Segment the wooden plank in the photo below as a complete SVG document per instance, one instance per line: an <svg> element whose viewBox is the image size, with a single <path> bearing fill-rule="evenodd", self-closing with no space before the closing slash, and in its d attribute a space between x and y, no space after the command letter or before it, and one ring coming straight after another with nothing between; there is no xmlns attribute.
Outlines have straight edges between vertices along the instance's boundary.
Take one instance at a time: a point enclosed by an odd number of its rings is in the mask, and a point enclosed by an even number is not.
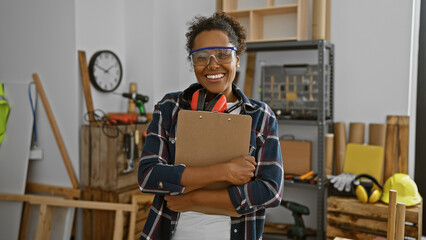
<svg viewBox="0 0 426 240"><path fill-rule="evenodd" d="M397 124L398 118L397 116L389 115L387 118L386 140L385 151L385 174L384 179L385 181L391 176L395 173L396 167L396 161L397 139Z"/></svg>
<svg viewBox="0 0 426 240"><path fill-rule="evenodd" d="M81 141L80 146L81 156L80 154L81 160L80 177L81 183L83 187L89 187L90 185L90 174L91 156L90 151L91 153L91 146L90 127L87 125L83 125L81 129Z"/></svg>
<svg viewBox="0 0 426 240"><path fill-rule="evenodd" d="M326 26L327 0L315 0L317 1L313 1L312 10L312 38L313 40L318 39L325 39L326 37Z"/></svg>
<svg viewBox="0 0 426 240"><path fill-rule="evenodd" d="M115 240L121 240L123 235L123 211L121 210L117 210L115 213L115 220L113 238Z"/></svg>
<svg viewBox="0 0 426 240"><path fill-rule="evenodd" d="M55 138L63 160L65 166L69 177L71 181L73 188L78 189L79 187L78 181L74 171L67 151L61 135L51 108L41 82L37 74L33 74L33 78L38 92L43 104L46 113L48 118Z"/></svg>
<svg viewBox="0 0 426 240"><path fill-rule="evenodd" d="M93 210L89 209L83 209L83 239L85 240L89 240L94 239L92 234L93 224L92 220ZM90 188L89 187L85 187L82 192L82 196L83 200L93 201L92 200L92 193Z"/></svg>
<svg viewBox="0 0 426 240"><path fill-rule="evenodd" d="M28 182L27 181L26 190L27 193L32 192L45 193L53 195L60 195L65 197L69 199L79 199L81 196L81 190L72 188L58 186L43 184Z"/></svg>
<svg viewBox="0 0 426 240"><path fill-rule="evenodd" d="M250 33L249 40L258 40L263 39L263 18L261 14L256 11L257 12L251 11L250 12L250 27L249 31Z"/></svg>
<svg viewBox="0 0 426 240"><path fill-rule="evenodd" d="M40 207L39 217L38 219L37 230L35 239L37 240L41 240L50 239L51 224L52 216L52 207L47 205L48 204L41 204Z"/></svg>
<svg viewBox="0 0 426 240"><path fill-rule="evenodd" d="M385 233L387 229L387 223L386 219L379 219L367 218L363 216L357 215L353 215L345 214L338 212L328 212L327 215L327 224L328 222L332 225L337 226L346 226L349 228L361 228L379 232L381 232Z"/></svg>
<svg viewBox="0 0 426 240"><path fill-rule="evenodd" d="M222 4L222 10L225 12L235 10L237 9L238 1L236 0L221 0L223 1Z"/></svg>
<svg viewBox="0 0 426 240"><path fill-rule="evenodd" d="M403 203L398 202L396 208L397 213L396 216L396 240L402 240L404 239L405 227L405 204ZM417 235L416 233L415 237Z"/></svg>
<svg viewBox="0 0 426 240"><path fill-rule="evenodd" d="M40 205L45 204L50 206L61 207L66 207L83 208L102 210L107 210L111 211L120 210L129 212L134 210L135 207L131 204L117 203L95 201L73 200L65 199L57 197L41 196L28 194L24 195L18 194L10 194L0 193L0 200L28 202L32 204L36 204Z"/></svg>
<svg viewBox="0 0 426 240"><path fill-rule="evenodd" d="M136 219L137 211L134 211L130 213L129 225L128 234L128 240L133 240L134 238L135 229ZM138 208L138 204L137 199L135 194L132 198L132 204L136 207ZM139 209L137 209L138 210L139 212Z"/></svg>
<svg viewBox="0 0 426 240"><path fill-rule="evenodd" d="M216 12L220 13L218 12L223 12L223 0L216 0Z"/></svg>
<svg viewBox="0 0 426 240"><path fill-rule="evenodd" d="M89 121L91 125L92 125L96 124L94 114L94 110L91 92L90 85L90 80L89 73L87 65L86 55L84 51L78 51L80 69L81 75L82 85L84 92L85 99L87 111L88 111Z"/></svg>
<svg viewBox="0 0 426 240"><path fill-rule="evenodd" d="M100 165L101 160L100 158L100 154L103 148L101 147L103 147L100 143L101 134L103 134L100 128L96 126L92 126L91 128L90 126L91 144L90 142L91 150L91 155L90 160L91 158L90 175L90 186L93 187L102 187L100 183L100 170L101 172Z"/></svg>
<svg viewBox="0 0 426 240"><path fill-rule="evenodd" d="M408 162L409 142L409 116L398 116L398 172L408 174Z"/></svg>
<svg viewBox="0 0 426 240"><path fill-rule="evenodd" d="M254 76L256 57L256 52L248 52L247 55L247 62L245 78L244 83L244 94L249 98L251 98L253 93L253 86Z"/></svg>
<svg viewBox="0 0 426 240"><path fill-rule="evenodd" d="M367 217L379 218L383 219L387 219L388 215L388 205L379 202L366 204L362 203L355 198L340 197L334 196L330 196L327 200L327 211L332 212L338 212L350 214L355 214ZM417 223L421 207L418 203L417 205L406 208L406 221L414 223Z"/></svg>
<svg viewBox="0 0 426 240"><path fill-rule="evenodd" d="M24 209L23 216L20 228L19 238L17 239L22 240L28 239L27 238L27 233L26 235L27 230L30 213L31 205L30 203L25 203L25 207Z"/></svg>
<svg viewBox="0 0 426 240"><path fill-rule="evenodd" d="M116 154L117 138L113 138L106 136L101 130L98 140L100 145L99 158L99 181L97 187L99 187L108 190L112 190L116 189L117 172L116 161ZM118 137L122 137L121 133Z"/></svg>
<svg viewBox="0 0 426 240"><path fill-rule="evenodd" d="M331 37L330 38L331 21L331 0L326 0L326 31L326 38L324 38L328 41L330 41Z"/></svg>
<svg viewBox="0 0 426 240"><path fill-rule="evenodd" d="M298 0L297 13L297 40L301 41L302 40L308 40L309 28L309 1L307 0Z"/></svg>
<svg viewBox="0 0 426 240"><path fill-rule="evenodd" d="M387 230L387 219L380 219L368 218L364 216L351 214L345 214L338 212L327 212L327 224L330 224L334 226L339 226L340 228L351 229L358 229L366 231L376 232L386 234ZM407 225L405 228L405 235L412 237L417 237L418 229L417 225L413 226Z"/></svg>
<svg viewBox="0 0 426 240"><path fill-rule="evenodd" d="M396 209L396 202L397 192L394 190L390 190L389 193L389 201L388 212L387 231L387 239L390 240L394 240L395 234L395 229Z"/></svg>

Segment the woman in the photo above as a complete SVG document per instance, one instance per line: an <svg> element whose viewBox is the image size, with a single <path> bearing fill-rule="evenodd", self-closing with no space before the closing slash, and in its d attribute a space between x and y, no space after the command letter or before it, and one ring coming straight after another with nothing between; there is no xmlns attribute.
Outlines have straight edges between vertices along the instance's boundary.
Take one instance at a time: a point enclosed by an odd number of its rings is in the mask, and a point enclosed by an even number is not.
<svg viewBox="0 0 426 240"><path fill-rule="evenodd" d="M280 203L283 184L283 170L277 128L277 121L271 109L264 103L248 98L233 83L241 54L246 50L245 43L246 38L244 30L236 20L222 13L215 13L210 18L198 17L192 22L186 35L189 55L198 83L192 85L184 91L167 94L160 102L156 104L139 165L138 174L138 183L142 192L156 194L147 220L140 239L171 239L175 240L186 239L261 239L265 217L265 208L278 206ZM218 94L223 94L226 98L227 111L231 114L244 114L252 117L252 130L250 142L251 149L250 156L242 156L232 159L228 162L204 167L192 167L181 165L174 165L175 149L175 134L178 112L183 109L191 109L191 99L198 89L206 92L206 102L213 101ZM204 206L236 212L241 217L234 217L187 211L190 206ZM227 181L232 185L226 189L206 190L202 188L218 181Z"/></svg>

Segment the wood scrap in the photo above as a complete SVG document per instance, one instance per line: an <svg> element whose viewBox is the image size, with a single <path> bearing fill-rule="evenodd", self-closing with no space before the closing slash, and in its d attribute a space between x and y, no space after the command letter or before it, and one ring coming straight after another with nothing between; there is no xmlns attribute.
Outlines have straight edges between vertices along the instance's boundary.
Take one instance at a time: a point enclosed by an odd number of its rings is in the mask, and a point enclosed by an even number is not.
<svg viewBox="0 0 426 240"><path fill-rule="evenodd" d="M74 171L67 151L58 127L54 116L46 95L39 77L38 74L34 73L33 77L36 87L41 99L52 129L55 138L66 168L67 172L72 184L73 188L78 189L79 187L78 181Z"/></svg>
<svg viewBox="0 0 426 240"><path fill-rule="evenodd" d="M89 122L91 125L96 123L95 121L93 104L90 86L90 79L87 64L86 56L84 51L78 51L79 58L79 62L81 75L82 85L84 93L87 111L88 111Z"/></svg>

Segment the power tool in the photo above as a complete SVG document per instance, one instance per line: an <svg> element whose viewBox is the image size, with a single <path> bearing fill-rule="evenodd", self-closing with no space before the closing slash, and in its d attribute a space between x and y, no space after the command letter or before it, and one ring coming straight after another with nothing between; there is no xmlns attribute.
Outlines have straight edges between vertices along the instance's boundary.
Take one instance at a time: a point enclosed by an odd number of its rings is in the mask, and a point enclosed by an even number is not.
<svg viewBox="0 0 426 240"><path fill-rule="evenodd" d="M309 208L303 205L294 202L281 200L281 206L283 206L291 211L294 218L295 224L295 226L289 229L287 233L287 236L292 239L306 239L307 233L302 216L303 215L309 215Z"/></svg>
<svg viewBox="0 0 426 240"><path fill-rule="evenodd" d="M111 125L122 124L126 124L130 125L136 123L145 123L148 121L147 120L146 116L137 116L132 114L122 113L124 114L118 113L109 113L108 115L107 113L106 119L108 120L108 124Z"/></svg>
<svg viewBox="0 0 426 240"><path fill-rule="evenodd" d="M149 101L149 97L147 96L135 93L122 93L122 96L127 98L132 99L135 104L139 109L141 115L145 116L146 114L145 108L144 105L146 103Z"/></svg>

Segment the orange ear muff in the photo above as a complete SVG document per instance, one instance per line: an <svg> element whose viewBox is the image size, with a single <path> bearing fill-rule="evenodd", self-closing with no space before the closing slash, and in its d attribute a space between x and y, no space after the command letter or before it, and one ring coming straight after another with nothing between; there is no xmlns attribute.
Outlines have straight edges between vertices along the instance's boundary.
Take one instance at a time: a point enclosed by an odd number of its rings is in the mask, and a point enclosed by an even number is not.
<svg viewBox="0 0 426 240"><path fill-rule="evenodd" d="M192 95L191 104L190 102L191 110L197 111L195 110L198 110L198 108L200 97L200 90L198 90ZM204 98L205 98L205 96L201 97ZM201 104L204 105L204 103Z"/></svg>
<svg viewBox="0 0 426 240"><path fill-rule="evenodd" d="M207 94L207 93L205 89L200 89L195 92L194 93L192 97L190 107L191 105L191 110L202 111L210 111L225 112L227 108L227 106L226 97L222 94L218 94L206 104L205 105L205 101Z"/></svg>

